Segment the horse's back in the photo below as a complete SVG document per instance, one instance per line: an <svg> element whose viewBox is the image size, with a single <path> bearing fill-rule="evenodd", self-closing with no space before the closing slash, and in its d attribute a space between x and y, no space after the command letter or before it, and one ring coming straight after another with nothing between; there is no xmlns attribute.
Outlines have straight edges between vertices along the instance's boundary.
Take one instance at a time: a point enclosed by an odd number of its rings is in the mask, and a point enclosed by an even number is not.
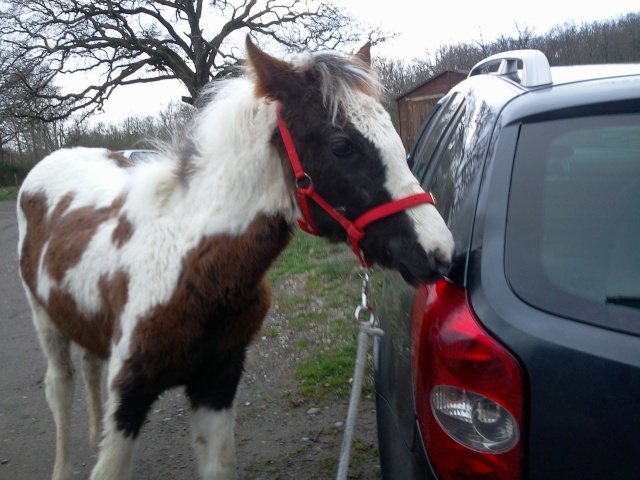
<svg viewBox="0 0 640 480"><path fill-rule="evenodd" d="M131 164L127 163L125 158L109 150L77 147L72 149L64 149L53 152L38 163L30 172L20 188L21 195L41 195L45 197L50 205L54 205L64 196L73 195L76 204L95 205L109 203L119 194L130 175Z"/></svg>

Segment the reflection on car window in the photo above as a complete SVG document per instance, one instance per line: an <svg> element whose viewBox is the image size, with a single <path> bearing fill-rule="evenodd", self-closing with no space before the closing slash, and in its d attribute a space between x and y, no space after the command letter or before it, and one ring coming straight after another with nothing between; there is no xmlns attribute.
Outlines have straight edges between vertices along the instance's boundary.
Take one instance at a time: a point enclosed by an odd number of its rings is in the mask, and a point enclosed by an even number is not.
<svg viewBox="0 0 640 480"><path fill-rule="evenodd" d="M418 147L415 151L415 158L412 159L413 165L413 172L417 179L421 181L426 178L427 171L430 168L432 156L437 149L442 139L442 134L455 117L456 113L464 102L464 95L456 93L448 100L446 105L441 108L437 115L432 117L429 124L424 130L420 138Z"/></svg>
<svg viewBox="0 0 640 480"><path fill-rule="evenodd" d="M587 322L594 315L607 316L611 304L624 305L640 298L640 116L628 114L557 120L522 126L515 161L507 231L507 271L514 290L528 302L560 314L578 315Z"/></svg>
<svg viewBox="0 0 640 480"><path fill-rule="evenodd" d="M437 169L435 174L429 183L429 189L436 199L436 206L440 214L446 222L448 222L453 204L454 195L457 189L455 183L458 178L458 168L463 155L465 134L463 122L458 122L451 134L450 139L443 149L438 164Z"/></svg>

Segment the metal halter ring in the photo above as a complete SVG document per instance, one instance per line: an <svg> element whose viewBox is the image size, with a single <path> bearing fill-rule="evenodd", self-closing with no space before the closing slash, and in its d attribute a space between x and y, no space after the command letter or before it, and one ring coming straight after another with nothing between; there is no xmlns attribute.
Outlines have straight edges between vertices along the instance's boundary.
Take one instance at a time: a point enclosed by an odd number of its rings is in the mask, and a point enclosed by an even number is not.
<svg viewBox="0 0 640 480"><path fill-rule="evenodd" d="M311 177L305 172L303 177L297 178L296 181L296 188L301 189L308 189L309 187L313 187L313 183Z"/></svg>
<svg viewBox="0 0 640 480"><path fill-rule="evenodd" d="M356 321L360 323L366 324L372 327L375 326L375 313L371 307L360 305L356 307L354 314ZM363 311L365 312L369 312L369 321L364 321L360 319L360 315Z"/></svg>

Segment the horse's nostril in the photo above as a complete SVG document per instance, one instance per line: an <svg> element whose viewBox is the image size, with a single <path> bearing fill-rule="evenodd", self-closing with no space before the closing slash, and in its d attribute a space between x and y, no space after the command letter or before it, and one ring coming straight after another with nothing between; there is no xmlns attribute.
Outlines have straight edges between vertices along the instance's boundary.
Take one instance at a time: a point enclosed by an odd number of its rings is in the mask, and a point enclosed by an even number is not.
<svg viewBox="0 0 640 480"><path fill-rule="evenodd" d="M440 263L448 263L449 261L446 252L440 248L436 248L433 252L433 255L436 260Z"/></svg>
<svg viewBox="0 0 640 480"><path fill-rule="evenodd" d="M387 261L391 261L393 257L393 253L391 248L389 247L387 247L384 251L384 260Z"/></svg>
<svg viewBox="0 0 640 480"><path fill-rule="evenodd" d="M451 264L451 260L445 251L440 248L436 248L432 253L431 259L434 265L434 271L438 272L439 274L444 275L449 271Z"/></svg>

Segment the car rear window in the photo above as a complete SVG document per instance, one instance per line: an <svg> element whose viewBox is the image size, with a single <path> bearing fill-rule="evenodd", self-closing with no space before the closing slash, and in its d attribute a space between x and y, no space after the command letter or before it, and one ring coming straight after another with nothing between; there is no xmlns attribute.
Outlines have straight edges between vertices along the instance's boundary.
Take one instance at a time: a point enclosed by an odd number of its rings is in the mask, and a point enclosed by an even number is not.
<svg viewBox="0 0 640 480"><path fill-rule="evenodd" d="M516 151L509 205L505 259L508 279L515 293L533 306L565 317L640 334L640 114L621 114L563 119L522 125Z"/></svg>

